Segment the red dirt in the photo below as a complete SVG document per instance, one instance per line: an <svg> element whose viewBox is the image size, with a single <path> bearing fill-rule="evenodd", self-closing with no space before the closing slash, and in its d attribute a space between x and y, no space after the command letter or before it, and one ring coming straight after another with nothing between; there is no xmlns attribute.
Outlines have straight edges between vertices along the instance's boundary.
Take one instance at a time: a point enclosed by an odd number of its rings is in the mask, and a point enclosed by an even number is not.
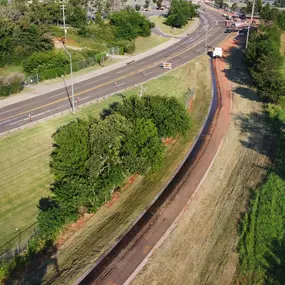
<svg viewBox="0 0 285 285"><path fill-rule="evenodd" d="M120 195L120 192L117 191L113 193L112 196L111 200L105 203L104 206L108 208L111 208L114 204L120 197L121 193Z"/></svg>
<svg viewBox="0 0 285 285"><path fill-rule="evenodd" d="M80 228L94 215L93 213L91 214L85 213L75 222L69 225L62 235L59 236L57 244L57 248L59 249L64 243L67 240Z"/></svg>
<svg viewBox="0 0 285 285"><path fill-rule="evenodd" d="M176 142L176 138L169 137L167 138L163 138L162 141L165 146L168 146L173 143Z"/></svg>
<svg viewBox="0 0 285 285"><path fill-rule="evenodd" d="M194 102L195 98L196 97L192 97L189 101L189 103L187 111L190 113L193 107Z"/></svg>
<svg viewBox="0 0 285 285"><path fill-rule="evenodd" d="M137 174L130 176L125 184L121 189L123 191L125 191L128 187L134 183L138 176L138 174Z"/></svg>

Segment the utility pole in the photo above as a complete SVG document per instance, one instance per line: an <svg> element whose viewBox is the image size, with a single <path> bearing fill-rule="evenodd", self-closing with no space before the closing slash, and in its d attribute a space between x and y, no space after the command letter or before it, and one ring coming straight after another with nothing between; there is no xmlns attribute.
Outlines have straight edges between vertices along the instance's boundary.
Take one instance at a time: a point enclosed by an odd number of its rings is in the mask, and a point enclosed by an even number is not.
<svg viewBox="0 0 285 285"><path fill-rule="evenodd" d="M206 25L205 28L205 54L207 54L208 42L208 25Z"/></svg>
<svg viewBox="0 0 285 285"><path fill-rule="evenodd" d="M253 21L254 13L255 4L255 0L253 0L252 12L251 17L250 23L248 27L247 33L246 44L246 50L248 46L249 36L250 29Z"/></svg>
<svg viewBox="0 0 285 285"><path fill-rule="evenodd" d="M72 96L71 105L72 103L72 113L75 113L75 109L74 96L74 90L73 73L72 56L72 55L65 46L65 44L63 40L63 45L65 52L69 55L70 61L70 70L71 80Z"/></svg>
<svg viewBox="0 0 285 285"><path fill-rule="evenodd" d="M66 17L65 19L65 4L61 4L60 7L60 8L62 11L63 24L64 28L65 39L65 43L67 43L67 31L65 21Z"/></svg>

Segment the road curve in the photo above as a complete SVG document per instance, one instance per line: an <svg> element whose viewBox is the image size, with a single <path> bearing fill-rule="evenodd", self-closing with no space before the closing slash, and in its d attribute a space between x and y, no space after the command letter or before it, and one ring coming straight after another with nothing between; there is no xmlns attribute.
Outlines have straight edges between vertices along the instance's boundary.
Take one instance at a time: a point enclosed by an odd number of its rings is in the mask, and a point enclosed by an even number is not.
<svg viewBox="0 0 285 285"><path fill-rule="evenodd" d="M201 14L201 22L197 30L187 37L172 46L153 55L112 71L74 85L76 97L80 97L80 102L75 104L79 106L104 96L120 91L133 86L138 83L144 82L167 72L160 67L161 62L168 61L172 63L173 68L180 66L195 58L204 52L205 48L205 25L208 24L208 46L214 46L226 37L224 33L223 19L217 12L209 11ZM52 92L41 95L24 101L0 108L0 135L21 127L31 123L28 115L32 115L32 122L45 118L64 111L70 109L70 100L69 95L72 87L68 86Z"/></svg>
<svg viewBox="0 0 285 285"><path fill-rule="evenodd" d="M142 217L112 250L75 283L83 285L88 284L98 284L121 285L126 284L130 277L136 269L144 260L148 254L156 245L164 235L184 208L187 202L192 196L206 172L214 157L227 130L230 120L231 98L228 94L221 94L216 88L214 72L212 72L213 80L213 100L208 118L204 126L201 134L197 142L187 158L185 162L174 178L161 195Z"/></svg>

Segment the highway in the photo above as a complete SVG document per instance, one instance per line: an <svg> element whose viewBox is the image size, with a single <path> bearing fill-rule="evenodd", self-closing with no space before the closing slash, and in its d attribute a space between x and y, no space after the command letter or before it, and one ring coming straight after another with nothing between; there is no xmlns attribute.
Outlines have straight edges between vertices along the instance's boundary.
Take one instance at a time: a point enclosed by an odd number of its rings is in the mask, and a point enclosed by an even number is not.
<svg viewBox="0 0 285 285"><path fill-rule="evenodd" d="M201 22L199 26L190 36L183 39L177 43L153 55L127 65L96 77L76 84L74 86L75 96L80 98L80 102L75 102L76 106L80 106L96 99L110 94L117 93L127 88L133 87L136 84L141 83L156 77L168 71L161 68L161 63L165 61L171 62L173 69L184 64L205 52L205 34L206 36L205 26L208 25L208 45L213 47L226 37L223 19L219 14L212 11L200 12ZM4 107L0 109L0 134L3 134L31 123L29 119L30 114L33 122L67 110L71 108L70 98L71 92L71 86L65 87L63 83L63 88L27 100Z"/></svg>

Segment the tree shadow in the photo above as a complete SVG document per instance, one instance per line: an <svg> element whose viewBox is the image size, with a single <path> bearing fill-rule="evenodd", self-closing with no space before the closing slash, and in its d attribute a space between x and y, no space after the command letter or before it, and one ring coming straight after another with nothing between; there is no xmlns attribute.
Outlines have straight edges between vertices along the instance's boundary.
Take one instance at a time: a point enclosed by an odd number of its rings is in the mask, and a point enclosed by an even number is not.
<svg viewBox="0 0 285 285"><path fill-rule="evenodd" d="M276 148L276 141L274 136L271 131L269 122L266 121L266 115L265 111L261 112L252 112L248 114L241 114L233 115L233 119L234 123L239 125L241 129L242 133L247 134L246 138L239 140L244 147L252 149L263 155L271 157L274 155Z"/></svg>
<svg viewBox="0 0 285 285"><path fill-rule="evenodd" d="M285 239L283 238L282 240L274 239L271 243L270 248L270 252L265 256L266 264L268 265L263 265L267 273L265 279L265 284L285 284Z"/></svg>
<svg viewBox="0 0 285 285"><path fill-rule="evenodd" d="M233 90L234 93L241 96L243 98L248 99L252 101L258 102L262 102L261 98L259 97L253 89L243 85L242 87L241 85L236 87Z"/></svg>
<svg viewBox="0 0 285 285"><path fill-rule="evenodd" d="M224 72L227 78L231 81L237 84L248 85L249 87L253 87L253 84L249 73L247 68L245 64L245 58L242 46L241 45L239 46L234 46L229 49L225 58L226 63L228 64L229 68L224 70Z"/></svg>
<svg viewBox="0 0 285 285"><path fill-rule="evenodd" d="M16 284L31 285L35 285L42 284L44 277L47 273L48 267L52 266L55 267L57 273L59 274L59 270L57 258L57 247L54 245L52 245L47 247L43 250L35 255L28 264L24 265L19 265L19 269L15 270L8 279L5 280L4 284L9 285Z"/></svg>

